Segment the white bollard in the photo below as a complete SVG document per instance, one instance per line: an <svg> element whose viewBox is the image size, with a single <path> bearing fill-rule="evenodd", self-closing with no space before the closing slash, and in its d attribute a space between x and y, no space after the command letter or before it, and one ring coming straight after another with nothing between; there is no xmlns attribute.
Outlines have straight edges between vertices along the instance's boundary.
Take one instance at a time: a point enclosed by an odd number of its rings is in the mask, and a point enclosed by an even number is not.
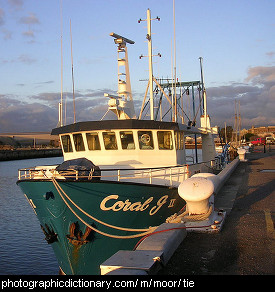
<svg viewBox="0 0 275 292"><path fill-rule="evenodd" d="M218 188L221 183L221 179L216 175L212 173L197 173L193 175L192 178L197 177L203 177L208 179L212 181L214 185L214 193L217 193Z"/></svg>
<svg viewBox="0 0 275 292"><path fill-rule="evenodd" d="M243 148L238 148L237 152L239 156L239 160L242 161L246 161L245 156L246 150Z"/></svg>
<svg viewBox="0 0 275 292"><path fill-rule="evenodd" d="M207 178L203 177L192 177L182 182L179 186L178 189L179 196L183 198L186 201L189 214L204 214L208 212L209 208L209 199L214 191L214 185L212 181Z"/></svg>
<svg viewBox="0 0 275 292"><path fill-rule="evenodd" d="M214 232L219 232L223 225L226 212L222 210L216 211L214 209L214 194L218 192L218 191L222 185L223 181L221 178L214 174L208 173L199 173L194 175L190 178L184 181L179 185L178 190L179 196L183 198L186 202L189 215L199 215L197 219L192 220L185 223L188 232L205 232L209 233ZM210 208L212 208L211 214L208 215ZM203 216L207 214L207 218ZM184 222L184 218L182 222Z"/></svg>

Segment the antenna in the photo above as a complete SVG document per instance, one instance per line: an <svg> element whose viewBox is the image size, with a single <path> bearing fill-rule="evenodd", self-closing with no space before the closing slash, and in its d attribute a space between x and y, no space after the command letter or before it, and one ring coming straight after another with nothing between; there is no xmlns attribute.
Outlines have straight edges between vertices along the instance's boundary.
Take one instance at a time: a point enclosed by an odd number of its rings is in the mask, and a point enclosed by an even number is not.
<svg viewBox="0 0 275 292"><path fill-rule="evenodd" d="M72 44L72 35L71 22L71 18L70 21L70 29L71 45L71 57L72 73L72 78L73 94L73 106L74 120L74 124L76 121L75 106L75 98L74 83L74 78L73 63L73 59Z"/></svg>
<svg viewBox="0 0 275 292"><path fill-rule="evenodd" d="M153 90L153 76L152 57L152 48L151 29L151 14L150 9L147 9L147 33L148 47L149 65L149 74L150 92L150 108L151 120L155 119L154 118L154 109Z"/></svg>
<svg viewBox="0 0 275 292"><path fill-rule="evenodd" d="M59 104L59 126L62 127L63 125L63 56L62 39L63 28L62 24L63 20L62 15L62 0L60 0L60 11L61 29L61 100Z"/></svg>
<svg viewBox="0 0 275 292"><path fill-rule="evenodd" d="M173 17L174 33L174 84L175 82L174 91L174 98L175 106L174 117L175 122L177 122L177 104L176 87L176 81L177 83L176 74L176 42L175 25L175 0L173 0Z"/></svg>
<svg viewBox="0 0 275 292"><path fill-rule="evenodd" d="M203 58L201 57L199 57L200 62L201 76L202 87L203 95L203 111L204 109L203 113L205 122L205 127L207 127L207 107L206 92L204 84L203 70L202 63Z"/></svg>
<svg viewBox="0 0 275 292"><path fill-rule="evenodd" d="M109 34L111 35L110 36L114 37L115 38L114 42L117 44L119 44L123 42L123 41L130 44L134 44L135 42L119 35L113 32Z"/></svg>
<svg viewBox="0 0 275 292"><path fill-rule="evenodd" d="M152 46L151 27L151 20L155 20L153 19L151 19L151 13L150 9L147 9L147 19L145 20L139 19L138 22L139 23L142 21L147 21L147 33L146 38L148 42L148 48L149 68L149 72L150 98L150 114L151 120L154 120L154 107L153 88L153 79L154 79L153 75L152 56L153 58L152 51ZM159 21L160 21L160 18L158 17L154 18ZM157 56L161 57L161 55L159 52ZM140 58L144 57L146 56L141 55Z"/></svg>
<svg viewBox="0 0 275 292"><path fill-rule="evenodd" d="M64 118L64 125L66 125L67 121L66 123L67 115L67 95L65 92L65 103Z"/></svg>

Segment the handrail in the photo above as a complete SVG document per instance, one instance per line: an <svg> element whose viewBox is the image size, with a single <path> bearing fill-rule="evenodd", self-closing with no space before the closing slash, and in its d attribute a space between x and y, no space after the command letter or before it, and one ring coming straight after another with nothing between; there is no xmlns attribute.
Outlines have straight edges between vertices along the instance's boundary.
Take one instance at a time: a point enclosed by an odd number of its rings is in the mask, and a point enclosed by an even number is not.
<svg viewBox="0 0 275 292"><path fill-rule="evenodd" d="M119 180L127 179L132 178L130 179L152 178L161 177L176 176L187 173L187 171L182 171L172 172L166 173L164 172L160 174L151 174L154 172L162 171L164 170L160 168L159 170L154 169L146 169L146 171L140 172L142 171L137 172L136 173L134 169L132 169L133 173L123 174L122 176L121 172L124 171L123 169L117 170L117 174L109 175L83 175L79 175L79 171L75 170L70 170L59 172L58 173L55 169L52 171L50 171L51 175L51 177L57 177L72 178L72 176L78 179L84 178L88 179L95 178L113 178L117 177L119 182ZM43 178L47 178L51 179L44 172L48 170L42 169L29 168L27 169L20 169L19 172L19 180L26 179L30 179L34 178L34 174L40 175L40 172L43 177ZM22 171L26 172L24 173L26 174L21 174Z"/></svg>
<svg viewBox="0 0 275 292"><path fill-rule="evenodd" d="M95 175L92 169L88 175L82 175L81 173L86 171L71 170L61 171L58 172L55 165L50 168L52 166L45 166L45 168L29 168L19 169L18 180L39 179L53 179L51 178L61 179L90 180L94 178L107 179L112 179L116 181L127 180L140 180L149 179L149 184L153 184L153 179L161 178L167 181L171 186L175 183L182 182L180 181L187 179L191 175L190 168L199 167L204 164L208 168L215 168L219 167L220 162L217 159L206 162L202 162L197 164L190 164L171 166L158 167L146 168L142 168L134 169L136 168L118 169L101 169L101 175ZM117 173L108 175L107 173L112 171Z"/></svg>

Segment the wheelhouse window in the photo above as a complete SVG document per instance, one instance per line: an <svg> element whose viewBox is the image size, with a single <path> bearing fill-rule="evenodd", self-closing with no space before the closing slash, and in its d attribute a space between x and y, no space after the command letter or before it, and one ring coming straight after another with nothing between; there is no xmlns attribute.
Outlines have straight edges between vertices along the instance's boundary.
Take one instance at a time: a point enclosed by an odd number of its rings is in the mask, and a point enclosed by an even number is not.
<svg viewBox="0 0 275 292"><path fill-rule="evenodd" d="M149 149L154 149L154 147L152 133L151 131L138 131L138 135L139 145L140 149L144 149L142 150Z"/></svg>
<svg viewBox="0 0 275 292"><path fill-rule="evenodd" d="M122 149L126 149L131 150L135 149L134 139L133 136L133 132L131 131L120 131L120 137L121 141Z"/></svg>
<svg viewBox="0 0 275 292"><path fill-rule="evenodd" d="M181 150L184 149L184 136L182 131L175 131L175 142L176 148L177 150Z"/></svg>
<svg viewBox="0 0 275 292"><path fill-rule="evenodd" d="M80 133L78 134L73 134L73 138L76 151L85 151L85 150L82 134Z"/></svg>
<svg viewBox="0 0 275 292"><path fill-rule="evenodd" d="M158 145L159 149L164 150L172 150L173 148L172 136L171 131L158 131L157 133L158 141Z"/></svg>
<svg viewBox="0 0 275 292"><path fill-rule="evenodd" d="M73 152L72 146L71 142L70 137L69 135L63 135L62 137L61 135L61 140L64 152L66 153L69 152Z"/></svg>
<svg viewBox="0 0 275 292"><path fill-rule="evenodd" d="M103 132L103 137L104 145L106 150L116 150L118 149L117 144L115 133L116 132Z"/></svg>
<svg viewBox="0 0 275 292"><path fill-rule="evenodd" d="M98 134L99 133L93 132L89 133L86 133L86 137L89 151L90 150L101 150Z"/></svg>

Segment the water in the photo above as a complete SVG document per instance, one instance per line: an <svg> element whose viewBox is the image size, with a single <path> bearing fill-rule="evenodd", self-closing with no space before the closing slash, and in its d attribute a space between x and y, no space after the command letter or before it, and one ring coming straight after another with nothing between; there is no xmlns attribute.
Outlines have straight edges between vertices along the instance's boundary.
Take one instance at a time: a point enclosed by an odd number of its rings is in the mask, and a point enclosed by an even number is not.
<svg viewBox="0 0 275 292"><path fill-rule="evenodd" d="M62 162L63 158L49 158L11 161L0 161L0 248L0 275L54 275L58 274L59 267L51 246L44 240L44 235L40 227L39 221L21 190L16 184L18 173L18 169L40 165L49 165Z"/></svg>
<svg viewBox="0 0 275 292"><path fill-rule="evenodd" d="M44 240L44 235L40 227L40 224L36 216L21 190L16 184L18 177L18 169L23 168L31 167L39 165L50 165L62 163L63 157L54 158L32 159L27 160L5 161L0 161L0 248L0 275L54 275L58 274L59 267L51 246ZM195 152L191 150L186 150L188 156Z"/></svg>

